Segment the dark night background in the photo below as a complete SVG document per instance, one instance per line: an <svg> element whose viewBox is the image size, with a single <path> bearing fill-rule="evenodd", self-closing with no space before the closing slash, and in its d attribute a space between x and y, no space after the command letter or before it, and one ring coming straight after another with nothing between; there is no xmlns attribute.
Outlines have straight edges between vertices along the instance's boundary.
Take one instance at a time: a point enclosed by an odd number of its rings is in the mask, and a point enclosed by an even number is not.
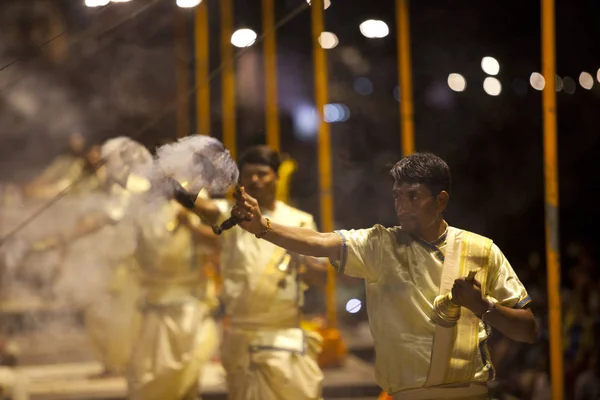
<svg viewBox="0 0 600 400"><path fill-rule="evenodd" d="M541 70L540 3L535 1L439 1L411 1L413 91L416 150L434 152L448 161L453 173L452 201L446 218L453 225L489 236L501 247L524 281L545 290L545 269L542 94L529 85L530 74ZM190 56L187 66L193 77L193 11L174 8L174 1L163 0L151 5L138 0L101 9L84 8L83 1L56 1L64 16L72 45L64 61L54 63L40 44L49 37L43 1L4 1L0 3L1 66L20 55L24 59L0 73L0 180L24 183L66 147L68 135L75 129L97 143L111 136L131 135L151 148L175 137L176 117L172 111L148 128L141 130L174 104L176 93L173 15L176 10L188 24ZM397 86L395 1L334 0L326 13L326 30L337 34L340 45L328 51L330 103L345 103L352 114L346 122L331 123L335 218L337 228L362 228L378 223L389 225L395 224L387 166L401 158L398 100L393 95ZM597 201L600 188L598 176L600 84L595 78L600 67L599 2L556 0L556 72L560 78L570 77L578 84L574 93L557 92L560 207L560 229L564 286L571 286L570 268L579 261L566 249L574 242L590 249L595 261L599 234L592 227L599 217ZM313 71L309 9L303 0L277 0L277 20L303 5L305 9L282 27L277 34L282 151L299 161L292 192L295 205L318 216L319 208L316 131L303 132L298 126L301 113L313 105ZM238 149L265 141L262 50L259 43L247 49L237 62L237 116L222 115L220 107L220 74L211 80L212 135L220 139L222 118L238 118ZM259 0L235 0L235 26L261 30ZM493 97L483 92L481 58L491 56L500 62L501 95ZM217 0L208 0L210 16L211 70L219 68L219 12ZM359 23L370 18L386 21L391 34L382 39L367 39L359 32ZM447 80L449 73L461 73L468 81L465 92L450 91ZM18 96L40 97L38 111L26 112ZM361 95L354 88L357 78L367 78L372 86L371 94ZM592 90L585 90L578 82L580 72L588 71L595 80ZM532 252L541 256L541 270L534 274L528 270ZM113 29L106 29L145 5L149 8ZM192 127L195 107L193 95L190 104Z"/></svg>

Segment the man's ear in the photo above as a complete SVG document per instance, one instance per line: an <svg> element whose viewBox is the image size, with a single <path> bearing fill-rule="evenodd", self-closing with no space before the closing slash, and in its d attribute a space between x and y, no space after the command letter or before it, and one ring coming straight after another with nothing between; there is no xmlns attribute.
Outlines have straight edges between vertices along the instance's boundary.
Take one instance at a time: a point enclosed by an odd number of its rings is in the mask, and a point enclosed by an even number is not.
<svg viewBox="0 0 600 400"><path fill-rule="evenodd" d="M449 200L449 193L445 191L441 191L437 196L436 199L438 211L440 213L444 212L447 207Z"/></svg>

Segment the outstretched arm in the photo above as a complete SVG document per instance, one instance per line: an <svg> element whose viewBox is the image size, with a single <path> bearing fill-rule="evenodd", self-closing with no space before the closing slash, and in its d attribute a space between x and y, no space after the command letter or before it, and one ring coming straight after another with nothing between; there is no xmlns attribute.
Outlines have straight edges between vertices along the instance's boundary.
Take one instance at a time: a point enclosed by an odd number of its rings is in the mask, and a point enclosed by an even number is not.
<svg viewBox="0 0 600 400"><path fill-rule="evenodd" d="M62 235L52 235L34 243L32 249L34 251L45 251L59 248L75 241L85 236L89 235L114 222L109 216L104 213L94 213L78 220L73 230L70 231Z"/></svg>
<svg viewBox="0 0 600 400"><path fill-rule="evenodd" d="M322 233L308 228L287 226L275 223L262 216L258 202L253 198L245 193L244 188L241 188L240 194L236 195L236 204L232 211L232 215L244 221L240 223L241 227L249 232L259 236L272 243L289 251L303 255L315 257L326 257L333 261L338 261L340 258L340 252L342 244L341 240L336 233Z"/></svg>

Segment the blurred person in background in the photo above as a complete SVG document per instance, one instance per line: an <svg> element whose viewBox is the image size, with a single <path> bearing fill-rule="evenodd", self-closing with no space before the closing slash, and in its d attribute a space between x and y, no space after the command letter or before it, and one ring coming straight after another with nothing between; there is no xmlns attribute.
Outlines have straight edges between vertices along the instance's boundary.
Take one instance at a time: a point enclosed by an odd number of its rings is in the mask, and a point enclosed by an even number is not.
<svg viewBox="0 0 600 400"><path fill-rule="evenodd" d="M68 150L64 153L56 157L44 171L36 178L24 186L23 191L27 198L39 200L45 200L53 198L72 185L82 177L88 175L90 179L86 179L84 184L75 186L69 193L83 193L97 186L97 181L94 175L94 170L100 160L99 146L92 146L88 147L86 140L80 133L75 133L69 136Z"/></svg>
<svg viewBox="0 0 600 400"><path fill-rule="evenodd" d="M171 185L160 179L150 179L150 189L140 196L130 212L136 224L136 243L135 256L140 269L140 278L142 295L140 299L140 310L142 314L141 329L135 343L127 370L128 398L134 400L188 400L197 399L199 394L199 381L202 368L208 363L218 347L218 334L213 315L215 311L209 294L206 289L207 278L202 267L204 263L203 256L214 252L218 245L217 239L208 226L201 224L197 216L181 206L174 198Z"/></svg>
<svg viewBox="0 0 600 400"><path fill-rule="evenodd" d="M99 188L100 181L96 171L101 161L99 145L93 145L86 149L84 138L79 134L75 134L70 137L70 150L68 154L57 157L42 175L28 185L21 191L9 191L8 199L5 198L0 219L0 231L7 233L24 221L27 214L39 211L40 203L65 195L69 200L53 208L53 214L48 213L38 218L36 225L28 226L12 235L0 250L0 267L5 271L4 278L12 283L2 289L7 298L14 298L15 294L26 296L37 302L40 297L48 300L54 297L53 287L60 274L65 256L64 251L66 247L61 240L61 232L69 229L82 210L80 198L88 196Z"/></svg>
<svg viewBox="0 0 600 400"><path fill-rule="evenodd" d="M152 163L152 155L142 146L127 137L118 137L106 141L99 150L98 164L102 159L105 163L96 169L94 179L100 186L95 189L89 188L88 193L81 193L80 203L92 202L96 207L78 220L72 230L51 236L36 243L34 248L48 250L54 248L62 249L64 260L55 287L61 297L68 296L72 290L68 286L72 276L80 276L82 267L90 269L99 268L104 270L100 271L87 270L90 275L101 281L102 287L96 292L90 287L85 299L73 299L75 303L83 306L85 326L96 354L103 366L103 372L96 377L103 377L124 374L139 326L140 316L136 305L140 292L134 256L135 244L135 234L134 227L126 213L133 196L145 192L148 188L148 182L132 172ZM94 256L94 260L89 259L90 254Z"/></svg>
<svg viewBox="0 0 600 400"><path fill-rule="evenodd" d="M489 342L490 350L493 359L497 377L495 382L490 383L490 393L493 398L504 399L528 399L535 398L542 399L546 395L542 383L549 380L549 369L547 351L548 347L546 327L547 305L545 299L545 279L544 272L541 268L541 257L536 251L529 254L527 262L520 268L516 265L515 270L531 297L537 300L531 304L531 309L536 317L540 331L540 339L532 345L515 344L512 340L502 335L492 335Z"/></svg>
<svg viewBox="0 0 600 400"><path fill-rule="evenodd" d="M322 260L299 257L260 239L238 227L224 232L222 237L221 272L223 279L222 298L227 318L225 331L221 349L221 360L227 374L228 397L232 400L309 400L321 398L323 375L317 363L317 356L321 350L322 339L319 334L301 328L303 293L308 285L322 286L326 279L327 270ZM263 212L275 221L291 226L315 228L314 217L276 199L279 178L278 173L281 162L279 153L265 146L255 146L244 151L239 158L240 181L257 199ZM229 200L209 200L198 198L195 204L195 211L210 223L220 223L228 217L232 204Z"/></svg>
<svg viewBox="0 0 600 400"><path fill-rule="evenodd" d="M79 220L75 230L62 241L71 244L73 253L86 251L73 244L79 239L92 236L92 240L98 245L103 238L107 238L110 249L106 249L112 255L105 285L98 297L85 307L84 319L87 332L90 336L95 352L102 363L104 370L97 378L124 374L139 328L141 318L137 308L137 302L140 295L139 278L136 273L138 267L134 259L135 235L133 224L126 217L126 212L132 197L148 189L146 181L138 178L133 171L152 163L152 156L145 148L127 137L117 137L107 141L100 147L100 155L105 164L97 169L95 175L100 185L97 191L108 195L108 200L104 208L91 213Z"/></svg>
<svg viewBox="0 0 600 400"><path fill-rule="evenodd" d="M488 239L475 234L448 226L443 217L449 199L450 171L446 163L438 157L428 153L417 153L401 159L390 171L394 180L392 194L401 227L387 228L377 225L369 229L321 233L309 228L284 226L263 215L260 203L242 188L231 213L249 233L294 252L315 257L328 257L339 271L366 280L369 319L375 342L377 382L395 399L430 399L453 398L488 399L487 381L494 378L494 370L485 344L492 326L511 339L520 342L533 342L537 337L537 323L529 307L530 297L501 251ZM435 311L432 305L436 296L445 294L440 287L444 281L451 291L453 302L462 307L462 315L454 328L434 324ZM476 271L475 279L469 280L463 277L470 271Z"/></svg>
<svg viewBox="0 0 600 400"><path fill-rule="evenodd" d="M600 399L600 346L596 345L590 359L588 368L577 378L574 397L575 400L595 400ZM597 329L595 337L600 338L600 329Z"/></svg>
<svg viewBox="0 0 600 400"><path fill-rule="evenodd" d="M587 369L593 350L598 344L597 328L599 323L598 306L599 295L597 273L594 261L590 251L584 246L577 244L570 244L566 253L575 259L575 263L568 271L568 276L571 283L571 289L568 293L568 300L565 304L563 322L565 361L565 384L567 393L573 394L576 382L580 374Z"/></svg>

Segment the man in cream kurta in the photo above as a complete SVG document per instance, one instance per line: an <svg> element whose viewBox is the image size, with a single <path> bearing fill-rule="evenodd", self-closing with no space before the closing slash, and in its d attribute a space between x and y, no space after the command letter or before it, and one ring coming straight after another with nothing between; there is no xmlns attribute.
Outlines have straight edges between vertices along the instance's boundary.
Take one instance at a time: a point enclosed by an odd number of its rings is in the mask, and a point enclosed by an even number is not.
<svg viewBox="0 0 600 400"><path fill-rule="evenodd" d="M306 331L300 328L303 293L306 287L302 279L314 284L322 284L326 275L326 268L318 260L301 258L236 227L223 233L222 242L221 268L223 281L222 297L227 317L226 328L221 348L221 360L227 373L228 395L231 400L321 400L323 375L317 363L317 356L320 352L322 339L317 333ZM282 224L315 229L314 217L275 199L278 180L279 154L263 145L247 149L239 158L240 182L247 186L259 199L266 215ZM224 199L207 202L197 200L195 211L204 216L213 216L212 221L220 223L228 217L232 204Z"/></svg>
<svg viewBox="0 0 600 400"><path fill-rule="evenodd" d="M216 327L203 289L206 282L202 272L202 260L198 258L196 237L194 230L183 216L188 212L173 200L157 199L138 209L139 214L135 217L138 227L136 257L140 267L142 296L139 303L142 314L141 329L136 341L127 373L129 400L185 400L198 398L199 380L202 369L216 350L218 341Z"/></svg>
<svg viewBox="0 0 600 400"><path fill-rule="evenodd" d="M485 258L471 263L462 254L475 241L485 239L463 230L449 226L440 238L432 243L422 241L410 236L398 228L387 228L377 225L370 229L336 231L345 243L338 270L350 276L365 279L369 319L375 342L377 358L376 363L376 377L381 387L389 393L404 392L405 399L412 390L424 387L429 377L436 326L431 317L433 300L439 294L445 257L457 257L460 264L460 276L465 276L471 270L477 270L476 279L481 282L483 295L494 298L501 306L523 308L530 302L529 296L510 265L498 247L487 240L484 251ZM437 384L462 386L466 382L476 383L469 391L477 394L477 383L484 383L494 378L494 371L486 344L491 329L466 309L460 319L468 319L470 325L465 333L457 337L467 349L463 351L456 349L445 375ZM448 241L453 241L453 254L448 254ZM487 390L483 384L480 391L484 396Z"/></svg>
<svg viewBox="0 0 600 400"><path fill-rule="evenodd" d="M95 172L108 198L103 210L97 210L96 214L82 220L80 226L67 242L72 242L78 237L96 232L88 241L88 246L97 246L88 250L74 247L72 254L93 254L101 251L115 261L110 263L104 290L85 310L85 325L95 350L105 369L100 377L108 375L119 375L125 373L140 326L141 316L136 306L140 295L139 279L137 272L138 267L134 255L136 246L135 229L133 222L128 216L129 208L136 197L147 191L150 187L147 180L132 172L152 162L152 156L144 146L126 137L118 137L107 140L100 149L100 154L105 163ZM98 243L103 243L105 248L98 248ZM124 156L130 160L125 163Z"/></svg>
<svg viewBox="0 0 600 400"><path fill-rule="evenodd" d="M106 163L96 170L95 178L102 188L79 195L78 200L84 208L92 208L74 224L73 228L62 234L53 236L37 243L48 248L68 246L64 264L55 289L83 305L86 329L97 356L104 366L101 376L124 374L139 325L140 316L136 306L139 294L139 283L135 274L136 266L134 257L135 241L135 231L131 220L125 217L132 198L150 188L147 180L128 172L152 162L152 156L142 145L126 137L117 137L104 142L99 154ZM88 268L87 277L92 280L90 289L84 291L80 289L81 283L74 278L82 276L82 268ZM121 157L125 153L129 154L132 161L126 166Z"/></svg>
<svg viewBox="0 0 600 400"><path fill-rule="evenodd" d="M533 342L537 334L537 325L534 316L527 307L529 296L508 262L492 241L476 234L448 226L442 214L448 204L450 188L450 172L446 163L435 155L416 153L399 161L391 170L394 182L392 193L400 227L388 228L377 225L369 229L325 233L281 225L264 216L256 200L242 189L231 215L244 221L240 225L249 232L291 251L315 257L329 257L340 272L365 279L370 327L375 341L377 378L380 386L397 400L470 399L487 399L486 381L493 379L493 368L485 343L492 326L511 339L523 342ZM440 312L434 306L435 298L450 293L454 304L461 307L461 317L454 326L436 322ZM475 273L474 279L464 278Z"/></svg>
<svg viewBox="0 0 600 400"><path fill-rule="evenodd" d="M299 279L297 258L268 242L259 240L253 235L238 228L224 233L221 261L223 284L222 298L228 318L228 327L223 338L221 360L227 372L229 398L233 400L320 399L323 376L316 359L321 350L321 337L316 333L300 329L301 311L305 286ZM266 213L275 221L288 225L316 228L312 216L277 200L274 211ZM226 216L232 205L227 202L219 202Z"/></svg>

